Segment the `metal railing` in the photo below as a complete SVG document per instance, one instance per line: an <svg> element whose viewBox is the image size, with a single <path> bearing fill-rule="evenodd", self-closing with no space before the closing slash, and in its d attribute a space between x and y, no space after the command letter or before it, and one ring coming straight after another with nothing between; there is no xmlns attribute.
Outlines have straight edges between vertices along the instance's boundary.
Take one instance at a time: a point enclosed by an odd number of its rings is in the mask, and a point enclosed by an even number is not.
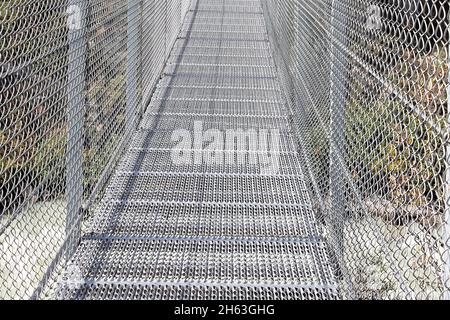
<svg viewBox="0 0 450 320"><path fill-rule="evenodd" d="M135 130L180 29L191 1L179 0L107 0L103 1L75 0L62 1L58 0L6 0L0 2L0 146L0 299L51 297L54 287L51 283L57 281L62 267L73 252L81 235L89 225L90 214L101 194L117 160Z"/></svg>
<svg viewBox="0 0 450 320"><path fill-rule="evenodd" d="M403 299L449 298L449 237L450 233L449 192L449 109L449 6L448 2L417 0L339 0L318 1L314 0L265 0L264 4L279 70L284 83L303 158L316 208L321 214L329 242L332 247L344 297L356 298Z"/></svg>
<svg viewBox="0 0 450 320"><path fill-rule="evenodd" d="M343 298L409 299L450 298L450 229L449 66L449 3L437 0L262 0L280 77L283 83L311 196L333 254ZM61 272L83 233L88 231L94 209L117 162L136 128L152 94L191 2L186 0L42 0L1 0L0 8L0 299L51 298Z"/></svg>

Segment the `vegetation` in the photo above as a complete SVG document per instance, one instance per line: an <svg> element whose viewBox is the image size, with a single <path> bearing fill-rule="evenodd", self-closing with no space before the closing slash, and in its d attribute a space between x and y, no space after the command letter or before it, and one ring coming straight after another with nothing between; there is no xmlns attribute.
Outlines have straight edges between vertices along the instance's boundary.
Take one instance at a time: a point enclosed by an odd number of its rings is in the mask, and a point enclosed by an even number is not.
<svg viewBox="0 0 450 320"><path fill-rule="evenodd" d="M64 147L60 142L64 134L65 113L63 97L64 93L63 79L64 73L64 44L65 39L60 30L65 23L60 14L62 6L53 1L36 4L34 10L25 11L20 5L21 1L14 1L14 7L11 1L2 1L0 13L2 24L0 63L3 67L0 79L0 99L2 103L2 110L0 114L0 204L0 219L7 214L12 214L26 202L59 197L63 191L56 186L61 183L63 168L61 163L64 159ZM42 20L30 19L30 15L37 13L41 14Z"/></svg>
<svg viewBox="0 0 450 320"><path fill-rule="evenodd" d="M373 65L377 76L385 80L384 84L355 63L350 75L352 91L348 101L346 118L346 136L348 145L349 167L362 192L370 192L390 201L395 208L405 207L403 220L417 219L421 222L438 226L441 221L444 207L443 198L445 166L445 133L447 122L446 116L448 111L446 91L448 71L447 54L442 46L429 54L420 54L413 48L393 49L396 39L383 35L379 35L369 49L374 58L366 62ZM353 49L359 56L363 56L355 45ZM383 69L374 66L390 66ZM434 215L432 222L429 215ZM441 217L435 218L437 212Z"/></svg>
<svg viewBox="0 0 450 320"><path fill-rule="evenodd" d="M0 65L5 66L1 71L0 84L0 99L3 105L0 114L0 219L16 213L24 205L30 202L49 200L63 197L65 192L65 183L67 136L67 102L68 32L65 15L66 5L60 1L52 0L26 5L27 10L20 6L20 0L10 1L0 1L1 40ZM118 31L118 22L126 22L123 16L108 20L108 10L118 10L101 3L95 9L104 12L104 20L95 22L96 28L87 31L87 79L84 147L85 189L87 193L92 190L108 161L117 142L121 138L115 130L124 126L125 82L124 48L123 38L111 41ZM41 19L29 19L33 16Z"/></svg>

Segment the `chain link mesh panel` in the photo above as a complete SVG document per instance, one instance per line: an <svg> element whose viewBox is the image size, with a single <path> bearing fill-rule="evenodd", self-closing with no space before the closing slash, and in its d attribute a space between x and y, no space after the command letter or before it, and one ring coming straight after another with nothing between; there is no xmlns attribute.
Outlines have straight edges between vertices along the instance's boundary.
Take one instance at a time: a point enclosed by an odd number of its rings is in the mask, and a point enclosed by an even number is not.
<svg viewBox="0 0 450 320"><path fill-rule="evenodd" d="M389 298L412 299L447 298L450 286L449 275L449 151L448 122L449 58L449 1L427 0L346 0L334 1L264 0L265 11L277 58L292 113L292 120L296 125L303 162L309 174L309 182L316 208L323 218L325 232L333 248L337 265L336 272L342 279L341 287L345 297L382 299Z"/></svg>
<svg viewBox="0 0 450 320"><path fill-rule="evenodd" d="M136 126L145 106L145 99L155 83L147 79L157 79L164 65L170 47L179 31L183 17L187 11L189 1L173 0L162 1L122 0L97 1L83 0L58 1L54 0L1 0L0 5L0 219L0 299L51 297L52 285L67 257L72 254L82 232L89 227L89 212L102 192L115 164Z"/></svg>
<svg viewBox="0 0 450 320"><path fill-rule="evenodd" d="M308 186L321 220L324 234L333 250L334 270L345 298L409 299L450 298L450 202L449 98L449 1L428 0L262 0L267 24L296 134L303 167L308 177ZM82 233L90 228L90 214L148 103L190 6L188 0L67 0L1 0L0 9L0 299L53 297L54 284L74 250ZM213 1L201 10L212 11L220 3ZM227 28L234 30L233 24L228 23Z"/></svg>

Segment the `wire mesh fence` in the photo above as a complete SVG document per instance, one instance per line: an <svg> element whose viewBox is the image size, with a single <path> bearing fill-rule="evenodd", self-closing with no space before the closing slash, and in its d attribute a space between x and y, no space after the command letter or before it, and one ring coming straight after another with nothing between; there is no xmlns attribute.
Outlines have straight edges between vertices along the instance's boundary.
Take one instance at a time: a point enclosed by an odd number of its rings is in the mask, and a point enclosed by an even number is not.
<svg viewBox="0 0 450 320"><path fill-rule="evenodd" d="M343 0L339 1L295 0L264 0L264 7L281 75L299 139L299 144L317 210L323 219L324 229L333 250L344 296L355 298L397 298L404 299L449 298L449 237L450 225L449 204L449 82L449 2L434 0Z"/></svg>
<svg viewBox="0 0 450 320"><path fill-rule="evenodd" d="M168 56L168 52L178 33L190 2L182 0L149 1L135 0L69 0L65 1L1 0L0 5L0 203L0 299L34 298L51 296L52 286L66 260L71 254L82 232L89 227L89 213L100 196L116 162L135 128L145 108L147 100Z"/></svg>
<svg viewBox="0 0 450 320"><path fill-rule="evenodd" d="M405 299L450 298L450 238L449 58L449 2L440 0L262 0L273 49L289 106L309 189L333 254L343 298ZM0 299L37 298L53 297L54 284L82 234L90 228L90 215L148 103L191 3L186 0L66 0L0 0ZM235 30L230 22L226 27Z"/></svg>

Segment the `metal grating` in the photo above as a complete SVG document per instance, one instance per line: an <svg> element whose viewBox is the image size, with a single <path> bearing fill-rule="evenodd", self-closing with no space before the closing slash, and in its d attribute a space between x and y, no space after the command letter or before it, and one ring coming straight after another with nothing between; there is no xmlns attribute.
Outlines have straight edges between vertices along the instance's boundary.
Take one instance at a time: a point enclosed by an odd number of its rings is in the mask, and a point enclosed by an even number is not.
<svg viewBox="0 0 450 320"><path fill-rule="evenodd" d="M91 225L72 259L72 264L79 268L82 277L69 283L61 282L58 292L60 298L81 299L321 299L338 298L337 283L320 222L315 217L306 187L274 63L271 54L260 1L202 1L195 1L187 17L141 124L95 212ZM181 149L193 155L184 163L174 163L172 153L177 150L172 134L178 130L193 134L200 123L202 132L213 130L224 135L231 130L243 135L244 149L225 145L208 156L203 142ZM273 133L263 137L279 140L279 146L261 150L261 130ZM260 162L263 155L277 158L277 170L264 170ZM195 162L195 155L202 155L202 161Z"/></svg>
<svg viewBox="0 0 450 320"><path fill-rule="evenodd" d="M138 287L151 290L150 294L157 295L159 291L162 297L170 298L172 290L195 291L210 287L212 291L204 293L203 299L214 299L214 290L229 292L227 298L234 299L246 296L249 292L265 292L279 298L301 298L315 292L324 295L328 298L336 296L336 286L328 280L332 279L331 268L326 268L327 264L326 246L322 242L306 243L262 241L258 242L230 240L226 241L210 240L139 240L122 239L118 240L92 240L83 242L79 250L80 256L75 256L84 278L79 289L62 288L61 294L66 298L88 298L92 295L102 295L113 288L122 288L115 298L126 298L126 292L133 292ZM137 298L146 298L144 295Z"/></svg>
<svg viewBox="0 0 450 320"><path fill-rule="evenodd" d="M216 283L206 284L174 284L174 282L156 282L152 283L124 283L120 284L116 283L99 283L88 285L89 284L82 285L78 290L66 290L60 295L66 299L105 300L121 300L123 299L136 300L140 299L145 300L229 300L233 299L246 300L325 300L337 299L339 297L336 293L335 288L320 288L304 286L290 287L281 287L266 285L255 286L235 285L233 286Z"/></svg>
<svg viewBox="0 0 450 320"><path fill-rule="evenodd" d="M89 237L94 238L99 237L152 238L156 237L178 239L218 239L258 241L283 241L304 242L320 240L320 224L316 221L312 210L306 205L291 205L227 203L209 203L193 202L173 203L161 201L117 201L106 201L97 214Z"/></svg>

